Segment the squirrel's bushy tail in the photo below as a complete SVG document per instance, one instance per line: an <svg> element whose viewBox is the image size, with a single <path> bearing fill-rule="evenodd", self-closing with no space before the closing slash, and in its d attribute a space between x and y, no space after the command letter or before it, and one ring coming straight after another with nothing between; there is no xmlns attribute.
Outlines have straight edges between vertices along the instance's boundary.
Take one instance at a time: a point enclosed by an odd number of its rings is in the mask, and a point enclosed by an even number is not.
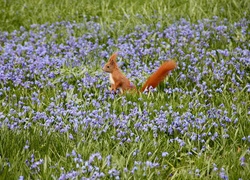
<svg viewBox="0 0 250 180"><path fill-rule="evenodd" d="M152 87L154 88L157 87L160 82L164 80L167 75L168 75L171 70L175 69L177 65L175 61L171 60L164 62L159 68L159 69L150 76L145 83L141 89L141 93L142 92L147 88Z"/></svg>

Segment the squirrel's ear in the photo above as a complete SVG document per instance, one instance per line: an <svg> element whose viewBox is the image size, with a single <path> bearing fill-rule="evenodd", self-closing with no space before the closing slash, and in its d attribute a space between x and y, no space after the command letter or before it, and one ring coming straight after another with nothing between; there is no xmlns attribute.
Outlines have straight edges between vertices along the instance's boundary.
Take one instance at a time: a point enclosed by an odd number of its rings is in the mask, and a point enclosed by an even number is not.
<svg viewBox="0 0 250 180"><path fill-rule="evenodd" d="M115 62L113 59L110 59L109 62L112 66Z"/></svg>
<svg viewBox="0 0 250 180"><path fill-rule="evenodd" d="M116 60L118 53L117 52L113 54L112 54L109 60L110 61L116 62Z"/></svg>

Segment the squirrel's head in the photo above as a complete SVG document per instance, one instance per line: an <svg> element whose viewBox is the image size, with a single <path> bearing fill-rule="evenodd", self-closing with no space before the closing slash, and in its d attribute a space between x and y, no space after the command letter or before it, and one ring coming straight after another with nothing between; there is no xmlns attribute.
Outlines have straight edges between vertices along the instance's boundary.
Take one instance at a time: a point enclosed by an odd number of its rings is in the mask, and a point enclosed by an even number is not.
<svg viewBox="0 0 250 180"><path fill-rule="evenodd" d="M109 60L104 66L102 69L103 69L103 71L110 73L112 73L115 67L116 69L117 65L116 60L117 54L118 53L114 53L114 55L113 53Z"/></svg>

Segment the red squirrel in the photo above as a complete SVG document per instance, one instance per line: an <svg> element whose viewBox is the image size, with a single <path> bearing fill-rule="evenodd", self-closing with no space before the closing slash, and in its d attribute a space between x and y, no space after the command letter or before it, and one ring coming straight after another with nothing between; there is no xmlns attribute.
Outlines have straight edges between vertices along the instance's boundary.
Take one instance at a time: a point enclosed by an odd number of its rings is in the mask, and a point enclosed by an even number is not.
<svg viewBox="0 0 250 180"><path fill-rule="evenodd" d="M109 73L109 75L111 86L110 90L115 92L118 88L121 94L125 91L130 90L136 90L136 88L129 80L121 71L118 66L116 60L118 53L113 53L110 58L108 62L104 65L103 70L104 71L108 73ZM151 87L153 88L157 87L160 82L164 80L171 70L175 69L177 66L176 62L172 60L168 60L170 61L166 61L150 76L142 87L140 91L140 92L144 92L145 88L146 90Z"/></svg>

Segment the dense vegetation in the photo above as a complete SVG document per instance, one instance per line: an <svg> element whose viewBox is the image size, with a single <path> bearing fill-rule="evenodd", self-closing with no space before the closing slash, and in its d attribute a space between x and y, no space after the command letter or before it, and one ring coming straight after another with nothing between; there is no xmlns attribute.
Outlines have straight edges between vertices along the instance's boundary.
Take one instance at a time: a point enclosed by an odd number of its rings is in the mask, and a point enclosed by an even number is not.
<svg viewBox="0 0 250 180"><path fill-rule="evenodd" d="M250 94L250 38L249 1L218 0L145 1L83 1L15 0L13 1L1 1L0 22L0 170L0 179L127 179L248 179L250 175ZM119 52L118 60L122 71L139 88L149 75L166 59L175 59L179 67L156 89L146 93L118 95L109 92L109 76L100 69L115 50Z"/></svg>

